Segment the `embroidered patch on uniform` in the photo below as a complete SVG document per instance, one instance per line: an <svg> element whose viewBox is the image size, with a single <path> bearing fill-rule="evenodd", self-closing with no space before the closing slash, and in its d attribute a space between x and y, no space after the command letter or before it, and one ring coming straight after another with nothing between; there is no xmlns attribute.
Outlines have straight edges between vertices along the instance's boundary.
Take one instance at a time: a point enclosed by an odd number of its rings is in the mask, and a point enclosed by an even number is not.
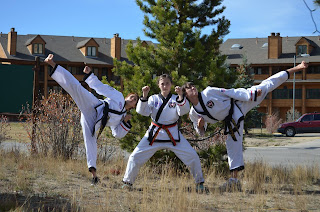
<svg viewBox="0 0 320 212"><path fill-rule="evenodd" d="M220 89L221 92L225 92L227 90L225 89Z"/></svg>
<svg viewBox="0 0 320 212"><path fill-rule="evenodd" d="M156 100L154 104L154 106L156 109L158 105L158 101Z"/></svg>
<svg viewBox="0 0 320 212"><path fill-rule="evenodd" d="M119 102L119 108L122 109L122 104L123 103Z"/></svg>
<svg viewBox="0 0 320 212"><path fill-rule="evenodd" d="M210 108L212 108L214 105L213 100L212 102L211 100L207 102L206 106Z"/></svg>
<svg viewBox="0 0 320 212"><path fill-rule="evenodd" d="M175 108L176 107L176 103L174 102L170 102L169 104L169 108Z"/></svg>

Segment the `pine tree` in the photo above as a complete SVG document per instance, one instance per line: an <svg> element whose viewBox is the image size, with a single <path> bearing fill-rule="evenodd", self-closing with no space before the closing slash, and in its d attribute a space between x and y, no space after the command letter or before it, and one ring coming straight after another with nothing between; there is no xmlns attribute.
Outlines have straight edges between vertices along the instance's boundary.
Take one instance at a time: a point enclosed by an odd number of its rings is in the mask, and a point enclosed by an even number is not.
<svg viewBox="0 0 320 212"><path fill-rule="evenodd" d="M223 37L229 33L230 22L222 15L225 7L221 5L222 0L204 0L200 2L196 0L136 0L136 3L145 14L144 21L145 28L144 33L149 37L156 40L158 43L151 45L145 45L139 38L135 41L129 42L126 50L130 63L114 60L115 67L114 71L122 78L124 86L123 93L136 92L141 93L141 88L148 84L151 88L150 95L155 94L159 92L155 76L158 76L163 73L167 73L171 75L175 85L181 85L187 81L193 81L200 90L210 85L218 87L230 87L237 77L235 71L225 68L225 61L226 57L220 54L219 47L223 41ZM137 115L132 120L133 128L130 134L121 140L122 147L128 150L132 150L141 139L150 123L150 118ZM211 34L203 34L201 30L205 27L212 27Z"/></svg>

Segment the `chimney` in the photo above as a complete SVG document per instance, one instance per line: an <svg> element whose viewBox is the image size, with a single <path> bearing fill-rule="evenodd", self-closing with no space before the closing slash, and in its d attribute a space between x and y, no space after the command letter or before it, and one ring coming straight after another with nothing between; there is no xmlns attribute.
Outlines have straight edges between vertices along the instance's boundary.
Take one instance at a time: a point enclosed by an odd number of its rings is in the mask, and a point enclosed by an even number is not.
<svg viewBox="0 0 320 212"><path fill-rule="evenodd" d="M11 30L8 34L8 42L7 49L10 55L16 55L17 43L17 33L14 28L11 28Z"/></svg>
<svg viewBox="0 0 320 212"><path fill-rule="evenodd" d="M280 33L276 33L276 35L273 31L269 37L268 35L268 59L278 59L282 53L282 36L281 38Z"/></svg>
<svg viewBox="0 0 320 212"><path fill-rule="evenodd" d="M117 32L115 35L114 33L114 36L111 40L111 55L112 57L117 59L120 60L121 58L121 38Z"/></svg>

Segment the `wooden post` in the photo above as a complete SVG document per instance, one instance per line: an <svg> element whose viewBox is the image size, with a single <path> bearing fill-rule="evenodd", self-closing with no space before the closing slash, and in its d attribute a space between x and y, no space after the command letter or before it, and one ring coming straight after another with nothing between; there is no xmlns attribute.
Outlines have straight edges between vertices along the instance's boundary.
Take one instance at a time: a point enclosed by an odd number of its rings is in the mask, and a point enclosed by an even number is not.
<svg viewBox="0 0 320 212"><path fill-rule="evenodd" d="M38 94L39 86L39 79L38 79L40 68L40 59L39 57L35 57L35 65L33 69L34 73L33 88L33 95L32 114L32 121L33 127L32 125L31 150L32 154L36 153L37 151L36 146L36 142L35 140L37 124L36 122L37 114L37 110L36 112Z"/></svg>

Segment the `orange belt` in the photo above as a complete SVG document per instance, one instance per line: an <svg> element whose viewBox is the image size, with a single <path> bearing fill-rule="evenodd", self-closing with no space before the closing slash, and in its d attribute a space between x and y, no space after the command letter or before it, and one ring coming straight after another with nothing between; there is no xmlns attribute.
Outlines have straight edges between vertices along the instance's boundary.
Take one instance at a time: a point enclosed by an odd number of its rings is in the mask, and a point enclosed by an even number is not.
<svg viewBox="0 0 320 212"><path fill-rule="evenodd" d="M177 125L177 123L176 123L169 125L164 125L158 124L152 121L152 123L153 125L158 127L158 128L152 139L149 144L150 145L152 145L154 142L158 134L161 129L164 129L167 133L174 146L176 146L176 142L173 137L168 128L169 128L173 127Z"/></svg>

